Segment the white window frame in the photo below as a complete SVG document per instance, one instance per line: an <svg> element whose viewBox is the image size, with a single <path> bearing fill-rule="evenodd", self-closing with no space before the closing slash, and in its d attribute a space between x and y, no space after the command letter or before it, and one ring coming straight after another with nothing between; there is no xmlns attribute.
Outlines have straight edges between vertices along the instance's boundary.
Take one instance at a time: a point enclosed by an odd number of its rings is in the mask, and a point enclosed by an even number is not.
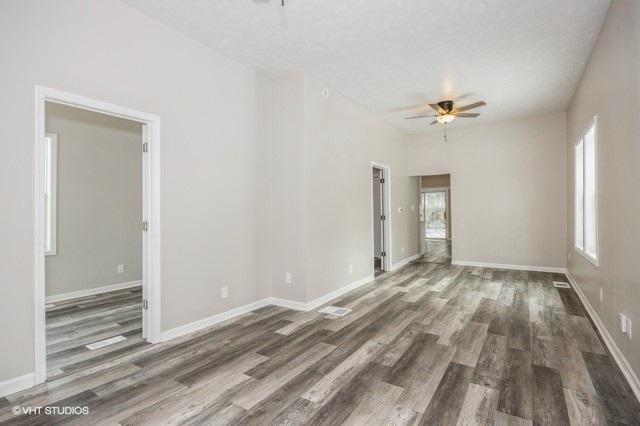
<svg viewBox="0 0 640 426"><path fill-rule="evenodd" d="M597 116L594 116L593 120L590 121L585 131L575 143L573 155L575 160L576 154L576 150L579 144L582 143L582 165L583 195L582 222L583 226L582 235L582 248L577 245L577 239L575 233L575 221L577 214L574 208L574 250L584 257L588 261L595 266L599 268L599 238L598 215L598 145L597 141L598 135ZM587 207L586 184L586 146L584 142L585 137L593 127L595 156L594 154L595 194L595 210L594 214L595 226L595 257L586 252L585 248L586 244L586 211ZM574 205L575 206L577 194L575 190L575 184L577 176L575 175L577 168L574 166Z"/></svg>
<svg viewBox="0 0 640 426"><path fill-rule="evenodd" d="M44 190L45 198L44 202L45 212L45 236L44 241L45 245L44 252L45 256L52 256L57 254L57 173L58 135L53 133L45 133L45 140L51 140L51 153L48 159L45 148L45 186ZM51 243L47 247L47 240Z"/></svg>

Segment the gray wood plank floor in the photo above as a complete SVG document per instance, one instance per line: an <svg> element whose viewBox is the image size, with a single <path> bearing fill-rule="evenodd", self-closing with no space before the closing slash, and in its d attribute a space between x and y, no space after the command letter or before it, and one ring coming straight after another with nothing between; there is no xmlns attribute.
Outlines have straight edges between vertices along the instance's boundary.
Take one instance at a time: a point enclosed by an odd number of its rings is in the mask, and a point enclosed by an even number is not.
<svg viewBox="0 0 640 426"><path fill-rule="evenodd" d="M425 239L425 254L416 261L422 262L445 263L451 263L451 259L452 255L451 250L451 240L441 239Z"/></svg>
<svg viewBox="0 0 640 426"><path fill-rule="evenodd" d="M62 360L55 366L63 372L42 385L0 399L0 421L18 424L241 424L552 424L639 424L640 405L600 339L573 289L555 289L551 281L565 277L547 273L460 267L444 263L415 262L395 272L381 274L375 281L330 303L353 310L342 318L269 306L174 341L151 345L145 344L113 352L90 364L76 357L69 364ZM88 406L89 415L13 416L10 407L15 406ZM110 310L127 299L126 293L114 293L113 305L103 300ZM78 310L98 308L84 303Z"/></svg>
<svg viewBox="0 0 640 426"><path fill-rule="evenodd" d="M142 287L128 289L68 300L47 305L46 320L47 366L47 376L49 380L57 378L82 369L90 368L111 358L132 352L148 344L142 337ZM90 351L85 345L111 338L122 335L127 340Z"/></svg>

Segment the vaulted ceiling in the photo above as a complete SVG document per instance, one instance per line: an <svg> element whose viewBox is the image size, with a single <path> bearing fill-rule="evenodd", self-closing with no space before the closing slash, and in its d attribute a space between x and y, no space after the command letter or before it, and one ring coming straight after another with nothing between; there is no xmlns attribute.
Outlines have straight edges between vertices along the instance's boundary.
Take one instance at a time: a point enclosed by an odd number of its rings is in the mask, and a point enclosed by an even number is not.
<svg viewBox="0 0 640 426"><path fill-rule="evenodd" d="M257 70L272 73L295 70L305 71L325 82L334 89L405 131L415 133L427 130L430 120L404 120L405 116L424 111L419 105L451 98L463 104L484 100L489 104L477 110L482 115L475 119L456 119L454 126L557 112L566 109L597 37L609 5L609 0L288 0L283 8L278 0L124 0L131 6L228 56Z"/></svg>

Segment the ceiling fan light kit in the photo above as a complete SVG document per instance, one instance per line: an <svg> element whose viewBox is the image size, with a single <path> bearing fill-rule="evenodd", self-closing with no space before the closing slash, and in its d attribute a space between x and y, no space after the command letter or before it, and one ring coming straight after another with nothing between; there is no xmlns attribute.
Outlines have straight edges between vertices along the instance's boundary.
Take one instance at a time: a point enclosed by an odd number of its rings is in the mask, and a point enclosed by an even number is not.
<svg viewBox="0 0 640 426"><path fill-rule="evenodd" d="M441 115L438 115L436 119L439 123L446 124L450 123L451 122L455 119L455 115L451 114L445 114Z"/></svg>
<svg viewBox="0 0 640 426"><path fill-rule="evenodd" d="M408 117L405 119L412 119L428 117L436 117L429 125L433 125L439 123L444 125L444 140L446 143L447 139L446 132L447 124L452 122L456 117L467 118L474 118L479 116L479 113L467 113L463 112L486 105L486 102L482 101L477 102L458 108L454 108L454 102L450 100L444 100L446 101L441 101L436 104L427 104L437 113L434 115L423 115Z"/></svg>

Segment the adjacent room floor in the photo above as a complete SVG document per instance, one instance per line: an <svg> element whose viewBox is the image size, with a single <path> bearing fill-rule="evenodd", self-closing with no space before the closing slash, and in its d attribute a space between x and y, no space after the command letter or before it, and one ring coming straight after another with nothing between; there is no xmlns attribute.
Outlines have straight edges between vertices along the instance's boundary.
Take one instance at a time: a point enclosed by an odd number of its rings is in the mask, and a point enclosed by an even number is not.
<svg viewBox="0 0 640 426"><path fill-rule="evenodd" d="M48 304L46 315L47 375L50 380L98 365L112 359L134 351L148 344L142 337L142 290L140 286L132 289L111 292ZM110 338L117 342L96 349L91 345L108 343Z"/></svg>
<svg viewBox="0 0 640 426"><path fill-rule="evenodd" d="M451 264L451 240L443 239L425 239L425 254L416 261L421 262L425 262L440 263Z"/></svg>
<svg viewBox="0 0 640 426"><path fill-rule="evenodd" d="M312 311L305 313L269 306L206 330L165 343L142 345L81 369L72 366L66 374L43 385L0 399L0 420L50 422L145 424L177 423L196 424L376 424L387 423L498 424L638 424L640 407L622 374L603 345L573 289L556 289L551 282L566 277L547 273L488 269L414 262L334 301L333 305L352 310L341 318ZM16 418L10 411L14 405L88 406L90 414L82 417Z"/></svg>

